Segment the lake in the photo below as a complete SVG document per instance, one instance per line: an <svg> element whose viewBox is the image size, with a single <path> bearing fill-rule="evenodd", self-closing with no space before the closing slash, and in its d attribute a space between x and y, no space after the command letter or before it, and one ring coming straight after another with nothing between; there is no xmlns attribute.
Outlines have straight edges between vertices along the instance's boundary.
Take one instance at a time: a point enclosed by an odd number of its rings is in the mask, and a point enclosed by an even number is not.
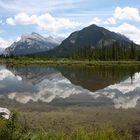
<svg viewBox="0 0 140 140"><path fill-rule="evenodd" d="M71 127L83 125L93 125L97 123L104 123L108 122L114 125L124 127L132 127L139 131L140 127L140 66L86 66L48 65L29 65L25 66L19 65L0 65L0 107L6 108L12 111L17 111L26 114L26 116L30 122L35 121L33 122L41 123L45 128L56 127L51 123L55 121L59 124L59 129L63 127ZM47 125L41 122L41 119L44 123L47 119ZM63 123L61 122L63 118Z"/></svg>

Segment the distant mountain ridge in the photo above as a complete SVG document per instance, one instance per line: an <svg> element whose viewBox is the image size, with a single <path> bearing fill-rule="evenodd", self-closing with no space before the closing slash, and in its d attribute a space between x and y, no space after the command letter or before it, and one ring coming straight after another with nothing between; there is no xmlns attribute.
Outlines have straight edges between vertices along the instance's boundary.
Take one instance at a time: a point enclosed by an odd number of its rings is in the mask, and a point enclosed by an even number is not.
<svg viewBox="0 0 140 140"><path fill-rule="evenodd" d="M98 47L102 47L103 44L106 47L111 47L113 43L117 42L124 45L126 47L130 47L130 45L132 41L128 38L123 35L122 35L118 33L113 32L106 29L93 24L79 31L74 32L70 34L70 36L63 41L62 42L60 45L53 49L52 50L41 53L40 54L40 55L59 56L67 56L72 54L79 49L85 48L87 47L94 48Z"/></svg>
<svg viewBox="0 0 140 140"><path fill-rule="evenodd" d="M51 49L52 49L60 44L63 39L59 37L58 38L54 38L50 36L47 38L44 37L37 33L33 32L30 34L24 34L22 35L20 40L13 43L12 45L5 49L4 54L7 55L25 55L32 54L40 52L47 51Z"/></svg>
<svg viewBox="0 0 140 140"><path fill-rule="evenodd" d="M70 57L75 55L80 54L79 56L84 58L85 56L90 55L93 57L93 53L94 53L94 58L96 59L100 59L104 60L106 56L106 58L110 58L116 60L121 58L123 59L124 54L131 59L134 58L135 54L135 49L139 48L140 51L140 46L134 43L128 38L125 36L121 34L110 31L102 27L93 24L89 26L82 29L82 30L71 33L69 37L64 40L63 38L59 37L55 37L55 38L50 36L46 38L34 32L30 34L26 34L22 35L20 40L16 42L13 43L10 47L6 48L4 54L7 55L26 55L31 54L39 56L46 56L51 57L49 56L58 57ZM113 46L115 46L115 49L113 52ZM119 52L121 52L120 56L119 57ZM88 51L88 53L82 53L85 52ZM139 59L139 56L136 57ZM116 51L115 50L118 50L118 52ZM107 50L110 49L110 51ZM107 51L109 52L104 52ZM104 55L103 57L101 56Z"/></svg>

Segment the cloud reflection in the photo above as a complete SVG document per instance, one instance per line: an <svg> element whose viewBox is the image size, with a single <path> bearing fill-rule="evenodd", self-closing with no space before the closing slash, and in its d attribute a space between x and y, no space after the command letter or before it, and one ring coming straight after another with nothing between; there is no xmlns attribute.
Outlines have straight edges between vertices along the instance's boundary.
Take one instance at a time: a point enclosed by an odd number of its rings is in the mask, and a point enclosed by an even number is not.
<svg viewBox="0 0 140 140"><path fill-rule="evenodd" d="M114 104L114 107L117 109L121 108L125 109L137 107L136 106L140 97L140 73L135 73L133 80L129 77L129 78L119 83L112 85L109 86L103 89L99 90L95 92L92 92L88 90L83 88L83 87L72 84L69 80L62 75L59 71L53 70L53 73L51 73L49 68L49 73L46 73L45 79L36 84L35 87L37 88L36 92L30 93L32 92L21 92L23 93L16 92L8 93L8 98L24 104L29 103L27 102L31 101L35 102L40 101L48 103L52 102L55 98L61 98L65 99L71 96L71 95L75 95L79 94L84 93L91 95L93 99L106 98L107 98L111 99ZM18 80L22 80L21 76L16 76L11 72L6 69L2 69L1 68L0 73L3 76L0 76L1 80L6 79L7 77L12 79L13 78Z"/></svg>
<svg viewBox="0 0 140 140"><path fill-rule="evenodd" d="M119 83L112 85L109 86L103 89L99 90L93 93L99 96L98 97L104 96L110 99L112 99L112 100L114 103L115 108L119 109L120 108L126 109L130 108L134 108L137 104L137 103L140 98L140 73L135 73L133 77L132 78L130 77L127 79Z"/></svg>
<svg viewBox="0 0 140 140"><path fill-rule="evenodd" d="M14 79L21 81L22 79L20 76L16 75L15 75L11 72L3 67L1 67L0 70L0 79L1 81L7 79L5 78L16 80Z"/></svg>
<svg viewBox="0 0 140 140"><path fill-rule="evenodd" d="M41 101L48 103L50 103L53 99L58 98L63 98L63 99L67 98L72 95L77 94L83 93L87 93L91 94L91 92L90 91L79 86L77 86L71 83L69 80L62 76L62 74L58 72L54 75L56 76L52 75L53 77L53 79L50 77L49 79L45 79L38 84L36 85L38 90L38 92L32 93L27 92L25 93L20 94L16 92L8 94L8 98L13 99L21 103L26 103L30 101L31 100L35 102L40 100Z"/></svg>

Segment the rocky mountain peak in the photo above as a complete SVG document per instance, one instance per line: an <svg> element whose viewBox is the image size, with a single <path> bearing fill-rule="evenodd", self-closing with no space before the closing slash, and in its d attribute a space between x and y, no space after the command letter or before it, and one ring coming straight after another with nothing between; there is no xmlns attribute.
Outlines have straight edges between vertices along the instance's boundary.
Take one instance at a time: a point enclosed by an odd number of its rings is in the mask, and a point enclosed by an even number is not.
<svg viewBox="0 0 140 140"><path fill-rule="evenodd" d="M20 39L12 44L10 47L6 48L4 54L9 55L13 54L14 55L21 55L32 54L40 52L47 51L54 48L54 47L58 46L61 42L58 41L57 38L52 38L54 37L50 36L47 38L46 38L35 32L31 32L33 33L22 34Z"/></svg>

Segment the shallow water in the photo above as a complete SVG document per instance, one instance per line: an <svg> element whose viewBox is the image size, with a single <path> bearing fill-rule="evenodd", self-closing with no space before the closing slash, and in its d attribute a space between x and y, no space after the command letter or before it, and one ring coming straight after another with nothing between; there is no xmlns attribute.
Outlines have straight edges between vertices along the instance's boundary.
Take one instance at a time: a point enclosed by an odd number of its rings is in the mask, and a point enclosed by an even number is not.
<svg viewBox="0 0 140 140"><path fill-rule="evenodd" d="M105 107L110 106L116 109L124 109L135 108L139 105L140 97L140 66L98 66L94 67L76 66L49 66L41 65L19 66L12 66L0 65L0 107L9 107L11 109L17 108L22 110L27 108L26 104L28 104L28 108L35 109L33 110L40 109L36 106L42 108L46 105L54 106L58 107L79 106L90 106L98 107L102 106Z"/></svg>

